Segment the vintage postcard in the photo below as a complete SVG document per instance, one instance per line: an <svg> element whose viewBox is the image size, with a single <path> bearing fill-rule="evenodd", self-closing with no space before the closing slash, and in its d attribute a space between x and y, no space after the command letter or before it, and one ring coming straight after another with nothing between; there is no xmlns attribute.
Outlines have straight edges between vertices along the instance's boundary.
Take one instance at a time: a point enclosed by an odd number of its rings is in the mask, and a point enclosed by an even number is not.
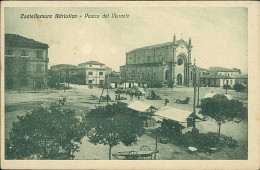
<svg viewBox="0 0 260 170"><path fill-rule="evenodd" d="M1 166L5 169L29 169L178 169L259 169L259 87L259 3L247 2L204 3L198 2L74 2L42 2L20 3L3 2L1 8L1 158Z"/></svg>

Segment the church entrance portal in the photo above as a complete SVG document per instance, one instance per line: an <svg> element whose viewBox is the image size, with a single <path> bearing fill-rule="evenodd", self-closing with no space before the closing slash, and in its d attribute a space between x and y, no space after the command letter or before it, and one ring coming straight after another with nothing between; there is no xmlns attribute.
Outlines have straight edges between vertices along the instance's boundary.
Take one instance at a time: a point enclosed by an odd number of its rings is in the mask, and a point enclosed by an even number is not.
<svg viewBox="0 0 260 170"><path fill-rule="evenodd" d="M177 76L177 85L182 85L182 76L183 75L179 74Z"/></svg>

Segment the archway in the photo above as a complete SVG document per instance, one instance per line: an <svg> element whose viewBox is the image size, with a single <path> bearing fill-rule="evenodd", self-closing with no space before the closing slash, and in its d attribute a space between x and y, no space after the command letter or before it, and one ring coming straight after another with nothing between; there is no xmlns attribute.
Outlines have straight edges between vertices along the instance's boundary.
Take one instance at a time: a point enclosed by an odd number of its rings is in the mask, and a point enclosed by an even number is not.
<svg viewBox="0 0 260 170"><path fill-rule="evenodd" d="M178 85L182 85L182 76L183 75L179 74L177 76L177 83Z"/></svg>

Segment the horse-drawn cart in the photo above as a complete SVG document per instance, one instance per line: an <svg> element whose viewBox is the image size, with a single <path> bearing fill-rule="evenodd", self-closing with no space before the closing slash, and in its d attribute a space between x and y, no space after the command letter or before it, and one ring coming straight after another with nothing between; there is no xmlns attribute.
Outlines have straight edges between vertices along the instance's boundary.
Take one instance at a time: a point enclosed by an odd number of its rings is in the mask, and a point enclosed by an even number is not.
<svg viewBox="0 0 260 170"><path fill-rule="evenodd" d="M153 159L153 154L158 153L158 150L151 150L147 145L146 147L145 145L140 148L140 151L128 151L120 152L113 154L112 154L116 159L123 160L149 160Z"/></svg>

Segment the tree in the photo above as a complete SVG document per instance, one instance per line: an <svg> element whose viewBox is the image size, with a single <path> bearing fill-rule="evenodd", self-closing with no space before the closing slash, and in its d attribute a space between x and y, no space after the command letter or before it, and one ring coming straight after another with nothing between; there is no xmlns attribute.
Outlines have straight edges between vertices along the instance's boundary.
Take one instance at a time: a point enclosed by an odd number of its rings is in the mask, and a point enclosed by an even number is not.
<svg viewBox="0 0 260 170"><path fill-rule="evenodd" d="M143 123L144 117L143 117L135 111L129 109L119 104L115 104L109 105L103 108L97 108L84 115L83 121L86 125L86 129L88 138L91 143L98 144L109 145L109 161L111 158L111 152L112 148L122 142L124 145L129 146L137 141L137 137L142 135L144 132Z"/></svg>
<svg viewBox="0 0 260 170"><path fill-rule="evenodd" d="M218 128L218 139L220 135L220 133L221 125L226 122L229 121L233 121L234 119L238 119L238 122L242 121L247 119L247 108L244 107L242 102L240 102L237 100L228 100L226 96L218 94L219 95L216 95L211 98L206 98L201 100L201 112L203 116L209 117L213 119L217 122Z"/></svg>
<svg viewBox="0 0 260 170"><path fill-rule="evenodd" d="M179 137L181 133L181 125L179 124L180 123L172 120L164 119L163 120L161 123L160 131L161 135L166 136L170 138Z"/></svg>
<svg viewBox="0 0 260 170"><path fill-rule="evenodd" d="M53 70L49 70L48 74L49 74L48 86L52 89L52 88L56 88L58 83L59 78L58 73Z"/></svg>
<svg viewBox="0 0 260 170"><path fill-rule="evenodd" d="M245 86L241 84L235 84L233 87L233 88L237 93L237 99L238 97L238 92L242 92L245 91Z"/></svg>
<svg viewBox="0 0 260 170"><path fill-rule="evenodd" d="M63 111L57 107L51 104L50 108L46 109L41 107L36 108L30 113L28 113L24 116L18 116L18 121L12 123L12 128L9 134L9 138L6 142L6 159L30 159L34 157L38 159L58 159L60 155L59 153L61 150L66 151L67 155L68 155L66 159L73 158L73 153L78 150L79 147L77 143L81 143L81 140L85 135L82 130L82 124L76 116L74 111L70 110L65 110Z"/></svg>

